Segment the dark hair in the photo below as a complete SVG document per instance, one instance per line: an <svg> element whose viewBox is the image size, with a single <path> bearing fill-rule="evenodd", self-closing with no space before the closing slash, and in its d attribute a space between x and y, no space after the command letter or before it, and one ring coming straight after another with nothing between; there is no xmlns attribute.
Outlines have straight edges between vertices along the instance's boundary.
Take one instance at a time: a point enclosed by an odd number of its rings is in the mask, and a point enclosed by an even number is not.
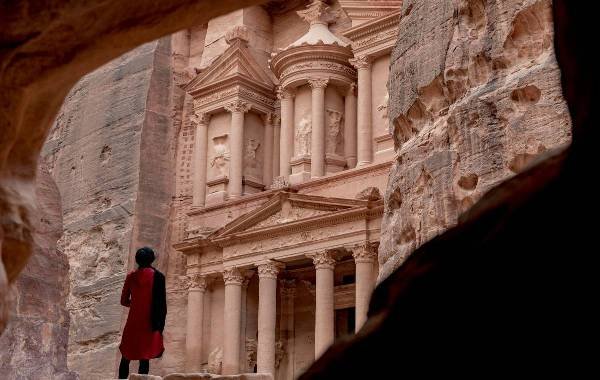
<svg viewBox="0 0 600 380"><path fill-rule="evenodd" d="M135 256L136 261L140 268L141 267L149 267L155 259L155 254L153 250L151 248L147 247L143 247L139 249L138 249Z"/></svg>

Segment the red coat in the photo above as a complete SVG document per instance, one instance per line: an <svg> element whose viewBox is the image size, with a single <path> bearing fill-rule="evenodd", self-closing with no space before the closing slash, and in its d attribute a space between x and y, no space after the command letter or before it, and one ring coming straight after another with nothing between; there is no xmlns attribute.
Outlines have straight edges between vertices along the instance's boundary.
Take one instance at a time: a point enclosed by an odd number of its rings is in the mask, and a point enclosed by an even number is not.
<svg viewBox="0 0 600 380"><path fill-rule="evenodd" d="M161 331L153 331L151 319L152 293L154 278L154 268L141 268L128 274L122 291L121 300L122 306L130 307L120 346L120 350L124 358L131 360L147 360L161 356L164 350L162 335Z"/></svg>

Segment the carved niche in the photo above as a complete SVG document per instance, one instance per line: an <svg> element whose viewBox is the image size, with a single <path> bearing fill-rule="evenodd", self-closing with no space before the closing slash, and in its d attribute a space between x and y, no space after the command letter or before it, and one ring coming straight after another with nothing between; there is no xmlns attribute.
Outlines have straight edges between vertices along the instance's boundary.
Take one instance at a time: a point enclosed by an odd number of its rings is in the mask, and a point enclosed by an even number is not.
<svg viewBox="0 0 600 380"><path fill-rule="evenodd" d="M211 167L214 169L216 177L223 177L227 176L229 167L230 155L229 150L227 146L227 141L228 137L227 134L213 137L214 151L214 156L210 163Z"/></svg>
<svg viewBox="0 0 600 380"><path fill-rule="evenodd" d="M342 117L342 113L331 109L327 109L328 121L326 153L331 154L336 154L338 145L342 137L342 129L341 123Z"/></svg>
<svg viewBox="0 0 600 380"><path fill-rule="evenodd" d="M311 150L311 143L312 121L310 115L305 115L300 121L295 129L295 156L309 155Z"/></svg>
<svg viewBox="0 0 600 380"><path fill-rule="evenodd" d="M261 163L257 156L257 151L261 143L255 139L250 139L246 140L245 146L244 159L244 171L246 175L256 178L260 178L262 169Z"/></svg>

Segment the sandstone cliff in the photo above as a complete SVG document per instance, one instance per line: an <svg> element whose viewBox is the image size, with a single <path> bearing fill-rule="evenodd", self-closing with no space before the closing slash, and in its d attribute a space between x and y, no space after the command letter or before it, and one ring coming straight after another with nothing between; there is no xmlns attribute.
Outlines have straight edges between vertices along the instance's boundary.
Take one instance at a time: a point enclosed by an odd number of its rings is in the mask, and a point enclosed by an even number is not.
<svg viewBox="0 0 600 380"><path fill-rule="evenodd" d="M459 216L492 187L521 170L540 154L570 141L570 121L560 86L560 74L554 57L551 4L549 0L508 0L492 2L483 0L445 0L427 1L405 0L397 44L393 52L389 84L389 111L398 157L392 169L385 198L386 207L379 255L380 267L380 280L390 274L417 247L456 223Z"/></svg>
<svg viewBox="0 0 600 380"><path fill-rule="evenodd" d="M54 181L46 170L39 169L36 180L37 214L33 221L34 229L34 251L26 268L13 286L11 303L14 307L7 328L0 338L0 378L5 380L20 379L75 379L77 375L67 370L67 349L69 325L69 315L65 305L68 294L68 277L69 265L66 257L57 247L57 242L62 234L62 214L60 194Z"/></svg>
<svg viewBox="0 0 600 380"><path fill-rule="evenodd" d="M109 63L81 80L69 94L57 118L43 152L60 191L63 204L64 232L59 245L69 259L70 269L69 276L71 289L68 299L68 307L71 317L68 360L70 368L86 379L105 378L112 375L117 357L124 310L119 303L120 291L127 271L133 267L132 253L141 245L153 246L159 255L157 266L166 271L166 253L169 212L173 190L174 153L170 113L170 98L172 78L170 66L170 38L165 38L142 46Z"/></svg>

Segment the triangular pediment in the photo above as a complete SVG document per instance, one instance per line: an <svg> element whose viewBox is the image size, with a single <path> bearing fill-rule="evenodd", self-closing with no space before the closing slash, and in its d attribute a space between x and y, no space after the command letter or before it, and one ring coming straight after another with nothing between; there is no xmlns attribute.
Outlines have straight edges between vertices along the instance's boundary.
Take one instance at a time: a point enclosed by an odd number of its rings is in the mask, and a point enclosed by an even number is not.
<svg viewBox="0 0 600 380"><path fill-rule="evenodd" d="M365 207L368 202L360 200L314 196L285 192L283 191L276 194L268 201L260 207L241 216L236 219L217 231L210 237L218 239L239 234L250 233L257 231L262 231L295 223L307 222L341 212Z"/></svg>
<svg viewBox="0 0 600 380"><path fill-rule="evenodd" d="M256 60L244 41L236 41L219 57L203 70L191 81L183 88L190 93L198 91L205 87L209 87L214 84L235 78L255 83L270 88L274 86L274 82L262 66Z"/></svg>

